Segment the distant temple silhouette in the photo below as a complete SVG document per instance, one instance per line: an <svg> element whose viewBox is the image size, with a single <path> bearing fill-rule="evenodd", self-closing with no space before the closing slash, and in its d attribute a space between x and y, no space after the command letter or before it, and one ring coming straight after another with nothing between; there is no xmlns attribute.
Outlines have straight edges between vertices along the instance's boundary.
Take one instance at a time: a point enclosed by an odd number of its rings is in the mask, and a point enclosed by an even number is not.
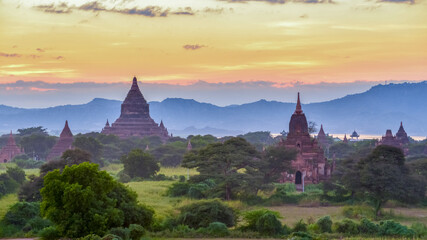
<svg viewBox="0 0 427 240"><path fill-rule="evenodd" d="M299 92L296 108L289 123L289 132L286 139L281 141L278 145L297 150L297 154L296 159L291 162L291 164L295 171L295 174L282 173L282 177L281 182L293 182L296 184L297 190L302 190L304 184L316 184L323 180L327 179L330 176L333 169L327 161L324 155L324 152L316 140L311 138L308 129L308 125L305 114L303 112L301 106ZM321 130L323 130L322 126Z"/></svg>
<svg viewBox="0 0 427 240"><path fill-rule="evenodd" d="M11 161L14 157L22 153L23 153L19 147L17 146L12 134L12 132L11 130L7 144L0 150L0 160L2 163L6 163Z"/></svg>
<svg viewBox="0 0 427 240"><path fill-rule="evenodd" d="M149 105L143 96L138 86L136 77L133 78L132 85L126 97L121 106L121 116L110 126L108 119L107 122L101 133L106 134L112 134L122 138L135 137L158 136L164 141L169 138L169 134L162 121L159 126L150 116L149 111Z"/></svg>
<svg viewBox="0 0 427 240"><path fill-rule="evenodd" d="M68 125L68 121L66 121L63 129L61 133L58 141L53 147L45 160L49 161L53 160L62 156L63 152L66 152L64 151L74 148L72 147L73 139L74 141L73 135Z"/></svg>
<svg viewBox="0 0 427 240"><path fill-rule="evenodd" d="M409 139L406 132L403 127L403 123L401 122L399 129L395 136L393 136L392 132L390 129L386 130L386 135L382 137L382 139L376 144L379 145L386 145L396 147L402 149L406 156L408 153L408 149L406 145L407 144L409 143Z"/></svg>

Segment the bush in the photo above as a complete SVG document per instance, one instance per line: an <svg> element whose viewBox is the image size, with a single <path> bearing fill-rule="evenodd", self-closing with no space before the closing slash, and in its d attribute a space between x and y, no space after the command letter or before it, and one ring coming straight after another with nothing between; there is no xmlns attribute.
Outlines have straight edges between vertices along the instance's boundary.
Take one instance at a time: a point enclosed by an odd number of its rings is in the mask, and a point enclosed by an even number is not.
<svg viewBox="0 0 427 240"><path fill-rule="evenodd" d="M268 213L273 215L277 218L281 218L280 214L277 212L266 209L258 209L256 210L248 211L244 213L243 214L243 219L246 224L246 225L243 226L243 229L247 230L248 229L254 231L258 231L257 228L257 221L264 215Z"/></svg>
<svg viewBox="0 0 427 240"><path fill-rule="evenodd" d="M103 237L102 236L102 240L123 240L122 238L113 234L108 234Z"/></svg>
<svg viewBox="0 0 427 240"><path fill-rule="evenodd" d="M20 228L24 227L27 223L28 222L32 219L40 216L40 204L37 202L33 203L23 202L18 202L13 205L8 211L4 217L2 221L4 223L7 225L12 225L16 226Z"/></svg>
<svg viewBox="0 0 427 240"><path fill-rule="evenodd" d="M332 221L330 217L331 216L325 216L318 219L316 224L319 226L320 232L325 233L323 232L327 232L329 233L333 231L331 229L332 225Z"/></svg>
<svg viewBox="0 0 427 240"><path fill-rule="evenodd" d="M140 225L136 224L132 224L129 226L129 230L130 234L129 233L130 239L135 240L139 240L145 233L145 229Z"/></svg>
<svg viewBox="0 0 427 240"><path fill-rule="evenodd" d="M116 227L118 228L113 228L109 230L109 233L120 237L123 240L129 240L130 233L129 229L120 227Z"/></svg>
<svg viewBox="0 0 427 240"><path fill-rule="evenodd" d="M362 218L362 219L359 224L358 229L360 233L371 234L375 234L379 232L379 226L376 224L372 222L366 218Z"/></svg>
<svg viewBox="0 0 427 240"><path fill-rule="evenodd" d="M30 220L29 220L26 226L24 229L26 228L36 233L43 229L52 225L51 221L47 220L49 219L44 219L38 216L35 217Z"/></svg>
<svg viewBox="0 0 427 240"><path fill-rule="evenodd" d="M280 221L278 220L276 215L272 213L265 213L257 220L256 225L257 230L260 234L268 236L275 236L281 233L282 233L282 225Z"/></svg>
<svg viewBox="0 0 427 240"><path fill-rule="evenodd" d="M290 236L292 236L291 240L311 240L314 238L311 235L305 232L295 232Z"/></svg>
<svg viewBox="0 0 427 240"><path fill-rule="evenodd" d="M292 230L292 232L307 232L307 225L303 220L302 218L299 222L297 222Z"/></svg>
<svg viewBox="0 0 427 240"><path fill-rule="evenodd" d="M43 229L39 232L39 236L40 236L42 240L55 240L60 238L61 236L58 230L53 226L51 226Z"/></svg>
<svg viewBox="0 0 427 240"><path fill-rule="evenodd" d="M407 227L402 225L399 223L395 222L392 220L388 220L384 221L381 221L379 227L379 234L383 236L395 236L408 237L412 237L416 234L415 233L412 229L407 228Z"/></svg>
<svg viewBox="0 0 427 240"><path fill-rule="evenodd" d="M224 223L220 222L214 222L210 223L207 229L207 231L210 236L217 237L224 237L229 235L229 231L227 227Z"/></svg>
<svg viewBox="0 0 427 240"><path fill-rule="evenodd" d="M193 199L200 199L205 198L205 196L204 192L211 188L205 183L201 182L203 183L192 184L189 189L188 192L188 196Z"/></svg>
<svg viewBox="0 0 427 240"><path fill-rule="evenodd" d="M127 183L131 181L131 177L125 173L123 172L125 171L120 171L117 175L118 178L120 182L125 183Z"/></svg>
<svg viewBox="0 0 427 240"><path fill-rule="evenodd" d="M21 168L17 166L13 167L7 167L6 174L7 172L7 175L18 183L21 184L25 181L26 177L25 171Z"/></svg>
<svg viewBox="0 0 427 240"><path fill-rule="evenodd" d="M334 232L343 233L350 235L358 234L359 232L358 225L353 221L349 219L344 219L343 221L334 223Z"/></svg>
<svg viewBox="0 0 427 240"><path fill-rule="evenodd" d="M179 182L185 182L186 181L186 177L182 175L180 175L179 178Z"/></svg>
<svg viewBox="0 0 427 240"><path fill-rule="evenodd" d="M178 182L173 184L168 188L167 193L167 195L172 197L176 197L183 196L187 195L190 187L190 184L185 182Z"/></svg>
<svg viewBox="0 0 427 240"><path fill-rule="evenodd" d="M97 235L93 234L90 234L82 238L79 239L81 240L101 240L101 237Z"/></svg>
<svg viewBox="0 0 427 240"><path fill-rule="evenodd" d="M210 223L215 222L220 222L224 223L227 227L231 227L235 225L236 219L233 209L225 205L217 200L212 200L210 201L202 201L187 205L181 208L181 213L177 218L178 223L186 225L193 228L208 227Z"/></svg>
<svg viewBox="0 0 427 240"><path fill-rule="evenodd" d="M321 233L320 228L316 223L312 223L314 224L309 224L307 230L309 231L307 232L316 233Z"/></svg>
<svg viewBox="0 0 427 240"><path fill-rule="evenodd" d="M42 161L37 161L30 159L26 159L14 158L13 161L18 167L25 169L34 169L38 168L45 163Z"/></svg>
<svg viewBox="0 0 427 240"><path fill-rule="evenodd" d="M422 238L427 236L427 229L426 225L422 223L416 222L411 225L411 229L415 232L416 236L417 237Z"/></svg>
<svg viewBox="0 0 427 240"><path fill-rule="evenodd" d="M359 206L355 205L357 206L344 206L342 209L342 214L347 218L353 219L370 218L374 218L375 216L375 214L373 212L371 207L363 206Z"/></svg>

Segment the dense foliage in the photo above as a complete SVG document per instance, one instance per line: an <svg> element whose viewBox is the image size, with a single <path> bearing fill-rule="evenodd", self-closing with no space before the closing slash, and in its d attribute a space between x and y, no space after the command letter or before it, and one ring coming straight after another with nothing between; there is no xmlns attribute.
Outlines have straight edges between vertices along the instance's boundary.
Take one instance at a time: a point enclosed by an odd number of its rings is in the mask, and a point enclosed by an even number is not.
<svg viewBox="0 0 427 240"><path fill-rule="evenodd" d="M138 177L145 178L149 178L155 175L160 169L158 164L153 157L153 156L139 149L133 149L129 154L122 156L121 160L124 166L124 173L125 173L132 178Z"/></svg>
<svg viewBox="0 0 427 240"><path fill-rule="evenodd" d="M98 164L82 163L78 165L66 166L62 172L55 170L47 174L44 178L44 186L41 192L43 200L41 207L42 214L53 222L62 236L75 238L85 236L91 233L102 235L111 228L115 227L128 226L133 223L137 223L148 227L152 221L153 211L146 207L139 205L136 200L136 194L132 192L121 184L117 182L106 172L98 170Z"/></svg>

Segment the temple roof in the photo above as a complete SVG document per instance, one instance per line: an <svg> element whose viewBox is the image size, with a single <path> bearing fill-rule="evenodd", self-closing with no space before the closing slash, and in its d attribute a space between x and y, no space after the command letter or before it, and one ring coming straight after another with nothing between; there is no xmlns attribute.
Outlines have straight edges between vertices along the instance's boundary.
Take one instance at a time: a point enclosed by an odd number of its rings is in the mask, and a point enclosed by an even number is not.
<svg viewBox="0 0 427 240"><path fill-rule="evenodd" d="M356 138L360 136L355 130L354 131L351 135L350 137L354 138L355 136Z"/></svg>
<svg viewBox="0 0 427 240"><path fill-rule="evenodd" d="M318 138L319 136L323 136L323 137L327 135L325 134L323 129L323 125L321 123L321 127L320 130L318 134Z"/></svg>
<svg viewBox="0 0 427 240"><path fill-rule="evenodd" d="M131 87L124 101L124 103L128 102L137 101L143 101L141 102L147 103L140 90L137 82L137 78L135 77L134 76Z"/></svg>
<svg viewBox="0 0 427 240"><path fill-rule="evenodd" d="M305 115L302 110L300 100L300 96L298 92L298 96L296 108L294 113L291 117L291 119L289 123L289 131L288 135L296 135L294 134L301 135L309 135L308 128L308 124Z"/></svg>
<svg viewBox="0 0 427 240"><path fill-rule="evenodd" d="M68 121L66 119L65 125L60 135L60 138L69 137L73 137L73 135L68 125Z"/></svg>
<svg viewBox="0 0 427 240"><path fill-rule="evenodd" d="M343 140L344 143L348 143L348 138L347 140L346 133Z"/></svg>

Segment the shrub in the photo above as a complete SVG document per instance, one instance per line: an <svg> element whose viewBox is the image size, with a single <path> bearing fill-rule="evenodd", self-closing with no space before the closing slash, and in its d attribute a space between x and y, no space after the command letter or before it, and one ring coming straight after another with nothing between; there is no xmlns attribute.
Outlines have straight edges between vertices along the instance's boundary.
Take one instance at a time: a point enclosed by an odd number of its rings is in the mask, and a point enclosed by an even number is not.
<svg viewBox="0 0 427 240"><path fill-rule="evenodd" d="M193 228L208 227L210 223L215 222L220 222L224 223L227 227L231 227L235 225L235 217L234 210L217 200L213 200L209 201L202 201L187 205L181 208L181 213L178 217L178 223L186 225Z"/></svg>
<svg viewBox="0 0 427 240"><path fill-rule="evenodd" d="M411 225L411 229L415 232L416 236L417 237L422 238L427 236L427 229L426 225L422 223L416 222Z"/></svg>
<svg viewBox="0 0 427 240"><path fill-rule="evenodd" d="M311 235L305 232L295 232L290 236L292 236L291 240L311 240L314 238Z"/></svg>
<svg viewBox="0 0 427 240"><path fill-rule="evenodd" d="M303 220L302 218L300 221L296 223L292 231L293 232L307 232L307 225Z"/></svg>
<svg viewBox="0 0 427 240"><path fill-rule="evenodd" d="M108 234L103 237L102 236L102 240L123 240L122 238L113 234Z"/></svg>
<svg viewBox="0 0 427 240"><path fill-rule="evenodd" d="M35 217L30 220L29 220L26 226L28 226L27 228L32 231L36 233L43 229L52 225L51 221L47 220L49 219L44 219L38 216ZM25 230L25 227L24 228Z"/></svg>
<svg viewBox="0 0 427 240"><path fill-rule="evenodd" d="M368 219L363 217L359 224L358 229L360 233L371 234L375 234L379 232L379 226L376 224L372 222Z"/></svg>
<svg viewBox="0 0 427 240"><path fill-rule="evenodd" d="M186 177L182 175L180 175L179 178L179 182L185 182L186 181Z"/></svg>
<svg viewBox="0 0 427 240"><path fill-rule="evenodd" d="M129 232L130 239L134 240L138 240L145 234L145 230L141 225L135 224L131 224L129 227Z"/></svg>
<svg viewBox="0 0 427 240"><path fill-rule="evenodd" d="M187 195L190 187L190 184L189 184L185 182L179 182L172 184L168 189L167 191L167 195L172 197L176 197L183 196Z"/></svg>
<svg viewBox="0 0 427 240"><path fill-rule="evenodd" d="M265 214L270 213L268 214L272 214L277 218L281 218L280 214L277 212L266 209L259 209L255 210L249 211L243 213L243 219L246 223L247 224L243 226L243 229L247 230L248 229L253 231L257 231L257 221Z"/></svg>
<svg viewBox="0 0 427 240"><path fill-rule="evenodd" d="M44 240L55 240L60 238L61 236L58 230L53 226L51 226L43 229L39 232L39 236Z"/></svg>
<svg viewBox="0 0 427 240"><path fill-rule="evenodd" d="M224 223L220 222L214 222L210 223L207 229L207 231L210 236L219 237L224 237L229 235L229 231L227 227Z"/></svg>
<svg viewBox="0 0 427 240"><path fill-rule="evenodd" d="M368 218L374 218L375 216L372 210L372 208L365 206L344 206L342 209L342 214L347 218L355 219Z"/></svg>
<svg viewBox="0 0 427 240"><path fill-rule="evenodd" d="M276 215L272 213L265 213L257 220L256 225L257 230L260 234L268 236L274 236L279 234L282 233L282 225L280 221L278 220Z"/></svg>
<svg viewBox="0 0 427 240"><path fill-rule="evenodd" d="M20 228L24 227L31 219L40 216L40 204L37 202L33 203L23 202L18 202L13 205L8 211L4 217L2 221L3 222L8 225L12 225L16 226Z"/></svg>
<svg viewBox="0 0 427 240"><path fill-rule="evenodd" d="M359 233L358 226L355 222L349 219L344 219L343 221L334 223L334 232L343 233L350 235L357 234Z"/></svg>
<svg viewBox="0 0 427 240"><path fill-rule="evenodd" d="M7 171L6 172L8 175L10 177L16 181L17 183L21 184L25 181L26 177L25 171L21 168L17 166L13 167L7 167Z"/></svg>
<svg viewBox="0 0 427 240"><path fill-rule="evenodd" d="M123 172L125 171L121 171L117 174L117 178L118 177L120 182L125 183L127 183L131 181L131 177L125 173Z"/></svg>
<svg viewBox="0 0 427 240"><path fill-rule="evenodd" d="M404 226L399 223L395 222L392 220L387 220L385 221L381 221L379 227L379 231L380 235L385 236L394 236L411 237L415 235L415 232L411 229L410 229L405 226Z"/></svg>
<svg viewBox="0 0 427 240"><path fill-rule="evenodd" d="M325 233L323 232L327 232L329 233L333 231L331 229L332 225L332 221L330 217L331 216L325 216L318 219L316 224L319 226L320 232Z"/></svg>
<svg viewBox="0 0 427 240"><path fill-rule="evenodd" d="M118 228L113 228L109 230L109 233L120 237L123 240L129 240L130 233L129 229L120 227L116 227Z"/></svg>
<svg viewBox="0 0 427 240"><path fill-rule="evenodd" d="M320 233L320 227L315 223L311 224L309 224L307 230L309 231L307 232L316 233Z"/></svg>
<svg viewBox="0 0 427 240"><path fill-rule="evenodd" d="M25 169L34 169L38 168L45 163L42 161L37 161L30 159L26 159L14 158L13 161L18 167Z"/></svg>
<svg viewBox="0 0 427 240"><path fill-rule="evenodd" d="M79 239L81 240L101 240L101 237L97 235L93 234L90 234L82 238Z"/></svg>

